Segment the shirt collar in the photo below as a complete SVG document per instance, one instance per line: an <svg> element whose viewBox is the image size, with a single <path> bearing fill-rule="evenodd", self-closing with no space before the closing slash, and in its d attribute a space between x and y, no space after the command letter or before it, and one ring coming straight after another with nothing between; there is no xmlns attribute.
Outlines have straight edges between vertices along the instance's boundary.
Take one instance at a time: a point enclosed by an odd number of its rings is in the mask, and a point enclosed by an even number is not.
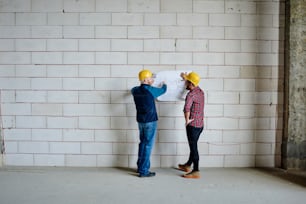
<svg viewBox="0 0 306 204"><path fill-rule="evenodd" d="M192 90L189 91L192 92L199 89L199 86L197 86Z"/></svg>

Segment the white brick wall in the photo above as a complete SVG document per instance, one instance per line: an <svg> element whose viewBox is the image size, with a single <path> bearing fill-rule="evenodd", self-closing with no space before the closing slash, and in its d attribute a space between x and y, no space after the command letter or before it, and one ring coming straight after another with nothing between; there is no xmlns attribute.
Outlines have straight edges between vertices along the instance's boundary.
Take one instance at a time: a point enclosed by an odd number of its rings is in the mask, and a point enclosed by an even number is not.
<svg viewBox="0 0 306 204"><path fill-rule="evenodd" d="M148 68L155 72L166 70L193 70L199 73L202 78L200 85L205 92L206 99L205 114L205 128L199 140L200 167L232 167L277 166L280 155L282 116L278 113L282 106L283 93L281 73L283 72L284 34L284 1L260 0L239 1L227 0L70 0L0 0L0 90L1 112L5 148L4 165L47 166L107 166L136 167L138 142L139 142L135 106L129 89L138 84L137 75L142 68ZM184 102L156 102L159 117L157 138L151 161L153 167L170 167L186 160L189 152L184 127L184 122L182 110Z"/></svg>
<svg viewBox="0 0 306 204"><path fill-rule="evenodd" d="M31 36L32 38L55 39L62 38L63 36L63 27L61 26L34 26L30 27L25 27L31 29Z"/></svg>
<svg viewBox="0 0 306 204"><path fill-rule="evenodd" d="M111 1L105 0L96 0L96 11L99 12L126 12L127 10L127 0L115 0Z"/></svg>

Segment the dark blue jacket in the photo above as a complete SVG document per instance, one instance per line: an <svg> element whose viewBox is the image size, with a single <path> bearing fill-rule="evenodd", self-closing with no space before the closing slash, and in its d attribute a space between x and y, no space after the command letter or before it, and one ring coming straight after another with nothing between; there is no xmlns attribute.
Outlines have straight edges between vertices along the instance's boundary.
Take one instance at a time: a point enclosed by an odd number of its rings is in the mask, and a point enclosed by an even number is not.
<svg viewBox="0 0 306 204"><path fill-rule="evenodd" d="M137 122L142 123L152 122L158 120L158 118L155 105L155 99L159 96L165 93L168 87L164 84L161 88L153 87L149 85L145 84L141 84L140 86L137 86L132 89L131 92L134 98L135 106L136 104L137 118Z"/></svg>

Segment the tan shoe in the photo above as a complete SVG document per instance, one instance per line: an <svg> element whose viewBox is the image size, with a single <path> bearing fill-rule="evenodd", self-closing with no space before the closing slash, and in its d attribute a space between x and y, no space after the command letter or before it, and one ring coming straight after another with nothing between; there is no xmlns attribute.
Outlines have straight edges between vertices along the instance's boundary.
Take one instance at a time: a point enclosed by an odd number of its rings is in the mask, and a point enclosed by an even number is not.
<svg viewBox="0 0 306 204"><path fill-rule="evenodd" d="M189 172L191 171L191 166L190 166L183 164L179 164L178 167L178 169L182 171Z"/></svg>
<svg viewBox="0 0 306 204"><path fill-rule="evenodd" d="M200 177L200 172L198 171L193 171L189 173L183 175L184 178L188 178L199 179Z"/></svg>

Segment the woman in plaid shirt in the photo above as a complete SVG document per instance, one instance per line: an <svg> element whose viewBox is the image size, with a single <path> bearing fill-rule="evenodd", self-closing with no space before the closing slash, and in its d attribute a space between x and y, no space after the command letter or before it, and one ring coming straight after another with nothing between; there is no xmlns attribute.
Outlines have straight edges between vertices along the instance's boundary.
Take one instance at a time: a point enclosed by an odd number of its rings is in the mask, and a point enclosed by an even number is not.
<svg viewBox="0 0 306 204"><path fill-rule="evenodd" d="M200 80L199 74L192 72L187 75L186 73L181 73L181 77L185 80L185 85L187 90L189 90L185 100L184 111L185 122L186 130L190 152L188 161L184 164L179 164L178 167L181 170L187 172L183 177L188 178L200 178L199 167L199 160L198 147L197 145L199 137L203 130L204 122L203 120L204 116L204 93L198 85ZM191 166L193 163L193 169L191 172Z"/></svg>

